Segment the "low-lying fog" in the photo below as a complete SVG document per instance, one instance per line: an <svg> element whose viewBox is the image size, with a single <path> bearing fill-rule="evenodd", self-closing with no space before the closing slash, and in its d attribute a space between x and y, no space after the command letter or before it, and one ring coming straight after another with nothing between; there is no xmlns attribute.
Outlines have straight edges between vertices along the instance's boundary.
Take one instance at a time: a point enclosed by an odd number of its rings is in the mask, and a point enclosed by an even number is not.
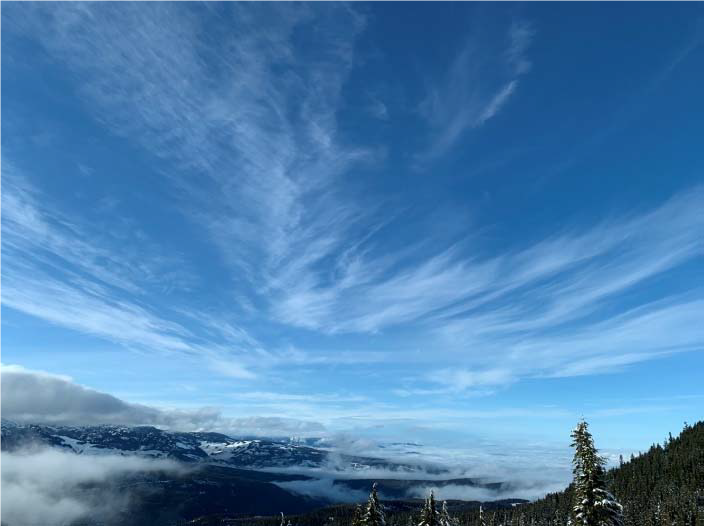
<svg viewBox="0 0 704 526"><path fill-rule="evenodd" d="M117 484L119 477L139 473L163 472L173 474L186 471L186 466L170 460L152 460L131 456L108 455L94 456L84 456L49 448L19 452L1 452L2 468L1 472L2 488L1 498L3 523L14 525L39 524L50 526L67 524L89 516L97 521L105 520L129 506L129 492L119 491Z"/></svg>

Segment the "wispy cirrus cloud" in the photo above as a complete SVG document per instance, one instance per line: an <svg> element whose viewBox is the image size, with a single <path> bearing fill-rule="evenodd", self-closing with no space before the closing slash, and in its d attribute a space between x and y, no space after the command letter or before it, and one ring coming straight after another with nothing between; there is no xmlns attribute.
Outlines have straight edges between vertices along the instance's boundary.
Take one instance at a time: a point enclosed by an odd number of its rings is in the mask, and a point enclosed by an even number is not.
<svg viewBox="0 0 704 526"><path fill-rule="evenodd" d="M353 269L327 287L291 286L276 315L284 322L326 332L374 332L411 323L440 336L447 349L438 355L440 362L465 363L464 368L440 369L425 377L430 386L405 391L427 394L493 389L527 376L571 376L612 371L634 363L697 348L704 338L694 321L703 309L697 291L615 312L610 319L593 318L594 311L609 306L624 293L683 264L701 259L699 206L703 192L696 188L677 196L653 210L610 219L590 228L567 232L536 243L530 248L496 257L467 259L457 246L427 260L399 262L393 256L372 258L366 246L355 255ZM245 379L254 377L249 365L273 368L286 364L362 363L400 360L392 351L313 353L298 349L268 350L244 329L221 318L192 312L183 315L196 323L197 331L180 317L168 318L154 314L156 307L122 294L136 290L137 282L128 278L133 267L141 268L150 261L142 258L138 267L122 257L109 267L91 262L110 252L105 246L80 241L86 237L72 221L51 208L46 198L39 206L36 191L6 168L3 197L5 269L3 302L8 306L59 324L130 345L202 355L221 374ZM504 363L500 369L489 365L499 358ZM460 352L462 348L478 349L480 353ZM568 327L570 336L560 334Z"/></svg>
<svg viewBox="0 0 704 526"><path fill-rule="evenodd" d="M3 167L2 219L3 281L3 305L59 325L136 348L168 353L200 354L209 359L229 364L228 375L243 378L253 378L254 374L241 364L233 362L233 351L249 348L254 343L244 330L228 324L218 324L217 338L207 332L215 322L202 316L199 325L188 323L174 311L169 312L155 295L155 290L162 290L162 280L191 280L168 271L171 266L186 267L180 259L171 260L159 255L158 246L153 240L130 237L128 250L121 250L115 239L103 236L86 228L85 223L61 210L10 165L5 163Z"/></svg>
<svg viewBox="0 0 704 526"><path fill-rule="evenodd" d="M36 32L33 25L26 30L39 35L48 52L66 62L78 74L79 84L97 117L118 134L133 136L151 152L177 165L177 175L168 178L177 188L189 193L184 212L206 230L235 275L242 276L247 287L238 291L241 296L269 297L296 284L314 287L322 279L313 269L341 247L348 229L361 212L353 204L342 201L332 183L349 164L369 157L370 151L340 146L335 137L335 110L343 80L351 66L353 41L364 23L359 15L343 7L270 10L268 6L229 6L225 9L234 21L224 36L226 45L211 46L189 9L154 6L146 9L125 5L118 8L74 6L57 9L40 7L34 11L36 23L40 21L47 31ZM156 337L155 331L138 331L144 324L165 325L149 316L144 308L118 309L99 305L91 295L83 295L84 312L64 311L45 302L38 286L13 288L26 293L14 299L8 294L6 304L69 326L150 345L186 348L179 338ZM313 19L331 24L320 36L324 44L303 70L290 37L295 28ZM231 375L234 367L221 360L213 360L214 368ZM53 284L63 296L77 300L64 282ZM227 329L220 316L216 323L204 323L220 334ZM226 333L227 341L242 340L242 329ZM206 71L203 61L205 55L214 62ZM247 334L247 346L257 346ZM279 79L273 71L284 71Z"/></svg>
<svg viewBox="0 0 704 526"><path fill-rule="evenodd" d="M165 263L140 243L139 262L68 215L59 213L25 185L12 183L3 194L4 304L67 327L124 343L202 355L219 373L246 379L258 368L384 362L435 361L422 389L426 394L497 388L525 377L571 375L601 372L697 346L702 334L684 323L699 311L699 289L686 296L635 295L639 288L701 258L702 188L688 189L647 211L627 211L610 218L601 218L487 251L470 224L465 239L450 245L414 239L401 249L382 234L402 221L373 195L358 195L348 183L358 165L379 158L378 148L346 142L337 121L345 84L355 67L355 43L364 30L365 18L347 5L192 4L65 4L29 6L33 13L12 26L40 41L48 54L70 71L90 114L110 132L129 139L160 161L158 185L167 197L163 202L188 219L217 251L223 265L196 275L211 278L209 294L226 290L230 300L200 311L200 305L162 305L150 297L148 281L161 279ZM431 131L429 147L418 158L429 163L451 150L467 132L498 115L531 66L526 53L534 33L532 25L515 20L493 35L473 30L439 82L432 83L420 110ZM269 334L340 336L351 333L382 335L396 331L418 334L418 345L433 349L433 355L409 356L403 344L351 351L329 339L316 351L265 340ZM662 335L681 328L669 342L648 330L650 321L661 323ZM651 338L633 336L637 329Z"/></svg>
<svg viewBox="0 0 704 526"><path fill-rule="evenodd" d="M258 6L232 5L219 12L232 23L221 27L223 40L216 44L205 36L204 27L215 14L198 6L200 17L193 17L192 7L149 6L38 8L35 20L43 23L41 43L79 75L81 89L91 101L94 113L116 133L133 137L150 151L177 166L169 181L188 196L182 205L186 214L208 233L232 271L250 289L237 291L245 301L277 294L293 285L315 287L323 280L316 268L343 249L351 232L359 231L364 210L341 195L340 175L355 164L376 158L374 149L344 145L337 138L336 117L342 86L352 66L354 40L364 26L364 18L346 6ZM293 44L292 33L309 24L318 24L301 45ZM299 47L308 51L304 63Z"/></svg>
<svg viewBox="0 0 704 526"><path fill-rule="evenodd" d="M630 365L650 360L656 360L677 353L701 350L704 333L696 322L704 311L704 303L700 300L677 298L666 302L655 302L602 321L583 325L556 333L520 332L507 335L482 335L464 327L465 332L460 338L461 346L483 349L482 355L458 352L456 358L467 365L463 368L440 369L429 373L424 379L435 387L424 392L439 394L468 392L485 393L508 385L521 378L550 377L567 377L618 372ZM453 334L449 340L456 342L457 334ZM417 389L413 392L423 393L425 389ZM500 362L500 367L494 366L495 362Z"/></svg>
<svg viewBox="0 0 704 526"><path fill-rule="evenodd" d="M525 55L536 30L526 21L514 20L499 36L475 29L471 31L461 51L454 57L446 73L439 82L430 83L427 95L420 105L420 112L431 128L431 140L426 150L418 154L417 158L421 163L438 158L452 149L467 131L481 126L499 112L518 87L520 76L528 72L532 64Z"/></svg>
<svg viewBox="0 0 704 526"><path fill-rule="evenodd" d="M527 248L505 252L497 256L468 256L466 247L454 246L429 258L414 258L408 253L377 258L361 256L355 260L357 278L315 289L294 287L279 305L280 316L290 323L333 332L372 332L410 322L422 322L439 327L446 334L506 334L547 330L587 316L610 299L678 266L701 257L702 251L699 233L703 226L699 208L704 196L701 188L694 188L675 197L653 210L606 220L589 227L575 228L536 242Z"/></svg>

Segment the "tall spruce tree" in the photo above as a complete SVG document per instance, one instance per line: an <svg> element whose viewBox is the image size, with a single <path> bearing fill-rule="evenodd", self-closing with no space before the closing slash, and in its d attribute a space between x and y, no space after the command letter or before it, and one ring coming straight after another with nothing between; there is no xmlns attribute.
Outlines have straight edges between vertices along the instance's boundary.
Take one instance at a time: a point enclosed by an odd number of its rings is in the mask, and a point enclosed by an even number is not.
<svg viewBox="0 0 704 526"><path fill-rule="evenodd" d="M605 482L605 460L598 453L586 422L582 419L572 433L573 442L572 446L576 449L573 461L574 485L574 497L573 516L570 522L576 526L623 526L622 507L606 489Z"/></svg>
<svg viewBox="0 0 704 526"><path fill-rule="evenodd" d="M362 520L362 526L386 526L386 522L383 507L379 500L377 490L377 484L374 482Z"/></svg>
<svg viewBox="0 0 704 526"><path fill-rule="evenodd" d="M420 523L419 521L418 526L440 526L441 522L440 514L437 510L433 491L431 491L429 497L426 499L425 504L421 512Z"/></svg>

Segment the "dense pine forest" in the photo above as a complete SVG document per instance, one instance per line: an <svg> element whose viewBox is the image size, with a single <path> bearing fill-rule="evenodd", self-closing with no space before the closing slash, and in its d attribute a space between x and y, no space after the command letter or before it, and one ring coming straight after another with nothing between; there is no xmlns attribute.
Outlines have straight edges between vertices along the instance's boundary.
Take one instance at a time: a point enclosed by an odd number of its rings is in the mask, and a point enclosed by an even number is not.
<svg viewBox="0 0 704 526"><path fill-rule="evenodd" d="M654 444L647 452L622 462L620 466L607 471L604 475L605 485L623 508L622 523L627 526L704 526L704 421L691 426L686 424L681 434L675 439L671 435L661 444ZM508 524L565 525L569 520L573 524L602 524L598 522L580 522L574 518L575 494L578 481L574 481L565 491L549 495L537 501L483 517L486 524ZM482 524L478 511L459 516L462 524L478 525Z"/></svg>
<svg viewBox="0 0 704 526"><path fill-rule="evenodd" d="M646 452L622 461L618 467L605 470L605 461L598 453L586 423L581 422L572 433L574 451L574 482L562 492L551 494L531 503L513 504L502 502L470 505L453 502L449 504L438 502L431 494L422 506L408 502L381 503L374 488L367 503L356 506L335 506L304 515L278 519L228 519L212 517L189 522L194 525L247 524L262 526L330 526L334 525L365 526L650 526L704 526L704 422L686 426L677 438L670 436L661 444L655 444Z"/></svg>

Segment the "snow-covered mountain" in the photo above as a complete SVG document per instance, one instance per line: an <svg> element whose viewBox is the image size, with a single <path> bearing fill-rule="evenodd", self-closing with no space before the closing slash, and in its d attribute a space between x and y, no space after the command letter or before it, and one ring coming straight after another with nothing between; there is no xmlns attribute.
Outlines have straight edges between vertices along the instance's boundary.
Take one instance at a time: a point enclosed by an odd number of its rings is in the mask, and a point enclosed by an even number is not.
<svg viewBox="0 0 704 526"><path fill-rule="evenodd" d="M23 451L16 458L35 454L44 455L46 446L72 455L55 455L65 459L75 454L77 463L81 464L79 456L115 455L176 460L186 464L156 463L169 469L115 471L108 477L65 489L68 495L99 503L106 499L130 503L115 510L115 515L101 525L168 526L201 517L225 515L247 516L303 513L335 503L364 500L374 483L378 482L381 498L407 500L425 494L430 488L475 491L500 498L505 489L502 484L490 484L467 478L439 479L448 472L441 467L390 461L385 459L341 454L324 441L311 441L238 437L209 432L171 432L148 426L134 427L106 425L84 427L26 424L1 420L1 449L13 457L12 451ZM152 462L124 462L146 468ZM101 465L92 458L81 465ZM104 458L112 464L114 459Z"/></svg>
<svg viewBox="0 0 704 526"><path fill-rule="evenodd" d="M295 441L245 438L234 438L220 433L204 432L171 432L148 426L131 427L108 425L82 427L23 424L2 420L2 449L8 451L36 445L46 445L86 455L117 454L156 458L168 458L186 462L197 462L249 469L318 468L359 471L380 468L411 473L420 470L419 466L394 463L382 459L338 454L331 451L300 444Z"/></svg>

